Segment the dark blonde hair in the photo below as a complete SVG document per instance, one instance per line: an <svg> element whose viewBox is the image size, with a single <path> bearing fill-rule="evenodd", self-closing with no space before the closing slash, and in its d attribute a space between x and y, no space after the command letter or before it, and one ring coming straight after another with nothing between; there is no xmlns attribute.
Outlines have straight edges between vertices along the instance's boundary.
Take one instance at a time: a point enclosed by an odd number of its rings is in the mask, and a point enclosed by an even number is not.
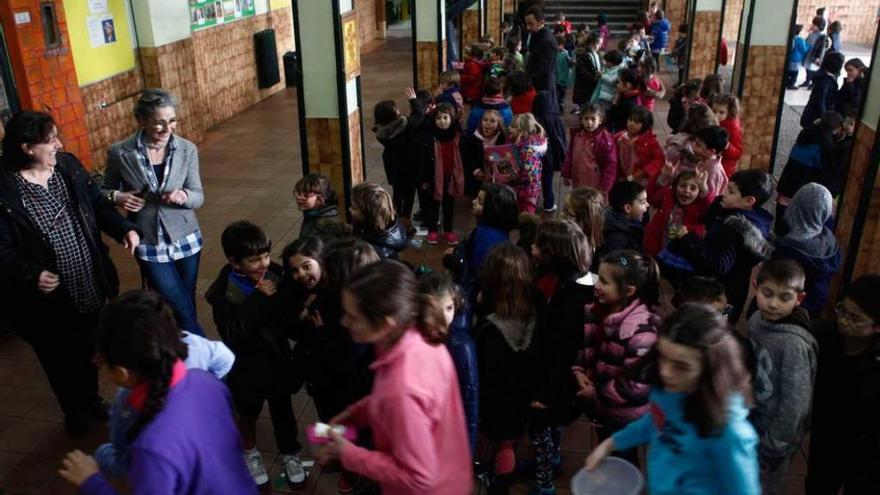
<svg viewBox="0 0 880 495"><path fill-rule="evenodd" d="M572 190L568 196L572 211L568 212L579 226L590 242L590 247L594 249L603 244L603 236L605 208L604 194L596 189L588 187L583 187Z"/></svg>
<svg viewBox="0 0 880 495"><path fill-rule="evenodd" d="M529 258L524 250L510 243L505 242L494 247L490 253L480 273L480 284L482 288L480 305L486 315L493 313L500 318L512 318L522 321L528 321L535 316L535 301L533 297L531 265Z"/></svg>
<svg viewBox="0 0 880 495"><path fill-rule="evenodd" d="M460 85L460 75L458 71L454 70L447 70L440 73L439 81L441 84Z"/></svg>
<svg viewBox="0 0 880 495"><path fill-rule="evenodd" d="M440 302L441 298L446 295L450 296L454 304L456 316L464 309L465 301L462 290L453 280L450 274L444 271L434 271L423 275L418 280L418 289L421 300L419 310L419 321L428 322L430 327L442 327L445 323L445 317ZM442 343L445 339L426 338L430 343L437 344ZM437 335L449 336L445 332Z"/></svg>
<svg viewBox="0 0 880 495"><path fill-rule="evenodd" d="M740 103L737 97L730 94L721 95L714 99L712 103L713 106L717 105L727 107L728 118L738 118L740 111Z"/></svg>
<svg viewBox="0 0 880 495"><path fill-rule="evenodd" d="M391 196L379 185L372 183L361 183L354 187L351 194L352 202L352 206L364 213L363 226L370 230L383 231L394 222L396 216Z"/></svg>
<svg viewBox="0 0 880 495"><path fill-rule="evenodd" d="M695 103L689 107L685 120L681 124L679 131L689 134L694 135L701 129L719 125L718 120L711 108L707 104Z"/></svg>
<svg viewBox="0 0 880 495"><path fill-rule="evenodd" d="M568 220L550 220L542 223L538 228L534 243L540 251L542 265L556 275L584 274L588 271L591 263L591 257L594 247L590 246L589 241L581 229L575 222Z"/></svg>

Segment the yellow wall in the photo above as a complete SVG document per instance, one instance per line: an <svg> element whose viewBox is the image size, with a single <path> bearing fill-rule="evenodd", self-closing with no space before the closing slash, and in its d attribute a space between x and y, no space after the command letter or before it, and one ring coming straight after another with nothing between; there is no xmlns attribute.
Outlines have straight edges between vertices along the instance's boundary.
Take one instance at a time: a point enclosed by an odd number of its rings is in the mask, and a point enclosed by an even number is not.
<svg viewBox="0 0 880 495"><path fill-rule="evenodd" d="M271 10L277 10L291 7L291 0L270 0L270 6Z"/></svg>
<svg viewBox="0 0 880 495"><path fill-rule="evenodd" d="M116 36L116 42L96 47L92 46L89 36L87 21L89 16L88 3L84 0L64 1L63 4L79 86L83 86L135 68L135 61L128 15L124 0L107 0L109 12L113 17Z"/></svg>

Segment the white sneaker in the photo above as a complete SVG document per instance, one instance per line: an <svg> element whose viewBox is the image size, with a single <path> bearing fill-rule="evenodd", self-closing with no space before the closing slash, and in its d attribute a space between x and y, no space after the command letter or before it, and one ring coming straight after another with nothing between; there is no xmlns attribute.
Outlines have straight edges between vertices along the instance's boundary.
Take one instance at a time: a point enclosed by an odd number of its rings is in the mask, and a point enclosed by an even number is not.
<svg viewBox="0 0 880 495"><path fill-rule="evenodd" d="M269 476L263 461L261 454L258 449L255 448L250 450L245 450L245 460L249 472L258 486L266 485L269 481Z"/></svg>
<svg viewBox="0 0 880 495"><path fill-rule="evenodd" d="M281 459L284 471L286 475L288 482L294 484L299 484L304 482L306 478L306 475L304 467L299 455L282 455Z"/></svg>

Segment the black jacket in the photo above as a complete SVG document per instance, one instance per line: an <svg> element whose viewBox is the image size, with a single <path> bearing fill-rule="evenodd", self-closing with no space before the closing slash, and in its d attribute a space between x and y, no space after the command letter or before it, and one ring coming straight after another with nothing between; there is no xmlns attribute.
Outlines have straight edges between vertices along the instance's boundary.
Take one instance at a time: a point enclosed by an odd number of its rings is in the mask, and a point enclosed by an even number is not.
<svg viewBox="0 0 880 495"><path fill-rule="evenodd" d="M584 51L576 54L575 73L575 77L572 100L575 104L582 105L589 101L594 91L602 72L602 61L601 54L598 58L599 62L599 66L596 65L588 52Z"/></svg>
<svg viewBox="0 0 880 495"><path fill-rule="evenodd" d="M54 249L31 218L23 205L13 174L3 170L0 174L0 274L0 291L6 308L15 308L15 311L3 311L3 317L24 339L39 338L37 334L45 325L63 321L65 316L76 309L62 286L48 294L39 293L36 282L44 269L58 274ZM101 231L121 243L127 232L138 228L126 219L101 195L99 187L74 155L67 153L58 153L56 171L63 177L75 210L75 217L83 231L97 276L96 280L104 297L113 297L118 293L119 281L116 270L108 254L108 249L101 239Z"/></svg>
<svg viewBox="0 0 880 495"><path fill-rule="evenodd" d="M407 235L400 223L399 219L395 219L394 222L383 231L360 229L356 229L355 233L371 245L379 256L383 259L389 259L398 260L400 251L406 248L407 244Z"/></svg>
<svg viewBox="0 0 880 495"><path fill-rule="evenodd" d="M544 173L561 170L567 148L567 142L565 128L559 110L558 102L550 91L543 91L538 92L532 104L532 112L536 120L545 130L548 142L548 148L542 159Z"/></svg>
<svg viewBox="0 0 880 495"><path fill-rule="evenodd" d="M609 208L606 211L603 232L603 244L598 248L594 257L594 272L598 267L598 263L602 257L611 252L621 250L635 250L641 252L643 251L644 228L641 223L631 219L623 213L619 213Z"/></svg>
<svg viewBox="0 0 880 495"><path fill-rule="evenodd" d="M550 91L555 99L556 83L556 63L558 51L556 40L550 29L545 26L535 33L531 33L529 40L528 53L526 61L526 72L530 77L534 88L538 91L545 90Z"/></svg>
<svg viewBox="0 0 880 495"><path fill-rule="evenodd" d="M833 132L829 130L820 124L810 124L799 133L776 187L778 192L790 198L804 185L810 182L814 182L824 185L833 195L840 194L842 187L845 173L848 166L848 160L844 162L838 154L845 154L851 151L851 142L844 141L838 149Z"/></svg>
<svg viewBox="0 0 880 495"><path fill-rule="evenodd" d="M813 83L808 102L803 111L800 122L802 127L807 127L811 125L826 112L835 110L835 106L838 89L836 78L823 71L819 71L813 78Z"/></svg>
<svg viewBox="0 0 880 495"><path fill-rule="evenodd" d="M303 216L299 238L308 238L316 233L318 224L324 219L335 219L339 217L337 206L335 205L326 205L323 207L303 212Z"/></svg>
<svg viewBox="0 0 880 495"><path fill-rule="evenodd" d="M616 133L627 129L627 122L633 109L639 106L638 101L638 94L634 94L626 97L621 96L615 104L613 104L608 113L607 124L611 133Z"/></svg>
<svg viewBox="0 0 880 495"><path fill-rule="evenodd" d="M416 144L416 135L424 120L424 108L418 99L409 100L411 111L410 116L404 119L377 129L376 139L385 147L382 154L383 164L387 180L392 187L415 187L419 171L416 166L414 145Z"/></svg>

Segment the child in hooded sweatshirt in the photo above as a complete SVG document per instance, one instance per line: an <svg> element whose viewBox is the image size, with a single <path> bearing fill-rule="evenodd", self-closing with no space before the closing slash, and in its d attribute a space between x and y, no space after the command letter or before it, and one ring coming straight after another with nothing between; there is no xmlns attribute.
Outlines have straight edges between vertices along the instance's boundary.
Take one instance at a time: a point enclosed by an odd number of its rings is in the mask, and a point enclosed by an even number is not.
<svg viewBox="0 0 880 495"><path fill-rule="evenodd" d="M804 272L797 262L783 258L774 258L762 264L757 276L755 291L758 309L748 320L748 336L756 358L756 369L753 377L755 406L750 418L759 436L758 452L761 469L761 484L765 495L787 494L788 468L792 455L798 451L807 430L817 366L818 345L812 333L808 313L797 305L804 299Z"/></svg>
<svg viewBox="0 0 880 495"><path fill-rule="evenodd" d="M509 184L517 191L520 212L536 212L538 201L542 194L542 158L548 149L548 141L544 130L531 113L516 115L510 127L510 139L514 147L519 167L517 174Z"/></svg>
<svg viewBox="0 0 880 495"><path fill-rule="evenodd" d="M743 152L743 141L741 124L739 119L740 107L739 100L733 95L723 95L716 98L712 104L712 108L719 121L719 125L727 131L728 135L728 145L721 155L722 166L728 178L736 172L737 167L737 163Z"/></svg>
<svg viewBox="0 0 880 495"><path fill-rule="evenodd" d="M645 253L657 258L662 268L665 263L692 273L693 268L687 261L665 249L669 242L690 232L702 237L705 233L704 217L716 195L707 189L706 174L698 174L694 171L683 171L674 176L672 165L666 165L658 178L648 185L648 202L657 209L648 224L645 235ZM673 278L666 277L675 285Z"/></svg>
<svg viewBox="0 0 880 495"><path fill-rule="evenodd" d="M304 213L299 237L304 238L313 235L321 222L338 218L337 201L337 196L328 179L321 174L311 173L302 177L294 186L294 194L298 208Z"/></svg>
<svg viewBox="0 0 880 495"><path fill-rule="evenodd" d="M604 65L602 73L591 97L590 102L600 102L610 108L617 93L618 74L626 67L623 64L623 55L618 51L614 50L606 53L603 57Z"/></svg>
<svg viewBox="0 0 880 495"><path fill-rule="evenodd" d="M834 234L826 225L833 213L833 201L830 193L824 186L814 183L808 183L800 188L785 211L786 234L776 238L774 255L790 258L798 262L805 271L805 288L806 296L800 305L812 318L818 318L828 300L831 275L840 268L842 255Z"/></svg>
<svg viewBox="0 0 880 495"><path fill-rule="evenodd" d="M483 97L477 102L473 106L468 116L466 129L465 133L469 135L476 131L481 124L483 115L486 111L493 110L499 112L502 118L505 127L509 126L513 118L513 114L509 103L503 98L502 91L502 83L497 77L491 76L486 79L483 89Z"/></svg>
<svg viewBox="0 0 880 495"><path fill-rule="evenodd" d="M596 256L602 258L611 251L626 250L643 251L644 232L643 219L649 207L646 189L639 183L631 181L619 181L613 186L609 194L609 206L606 212L603 231L603 244L596 249Z"/></svg>
<svg viewBox="0 0 880 495"><path fill-rule="evenodd" d="M620 179L633 180L643 185L650 184L659 174L665 163L665 156L653 131L654 118L651 111L643 107L634 107L630 113L625 130L615 136L618 151L619 175Z"/></svg>
<svg viewBox="0 0 880 495"><path fill-rule="evenodd" d="M583 108L580 115L581 129L572 130L567 153L562 168L562 175L565 185L576 188L589 187L603 191L607 194L611 189L615 181L618 166L617 151L613 136L603 125L605 114L605 108L599 103L588 103Z"/></svg>
<svg viewBox="0 0 880 495"><path fill-rule="evenodd" d="M464 174L460 150L460 127L455 117L454 107L441 102L435 112L435 127L429 139L424 140L421 152L421 188L431 200L425 206L426 222L429 233L426 239L427 244L437 244L439 240L438 228L442 206L444 237L447 244L456 245L460 240L455 232L453 220L455 198L462 196L464 192Z"/></svg>

